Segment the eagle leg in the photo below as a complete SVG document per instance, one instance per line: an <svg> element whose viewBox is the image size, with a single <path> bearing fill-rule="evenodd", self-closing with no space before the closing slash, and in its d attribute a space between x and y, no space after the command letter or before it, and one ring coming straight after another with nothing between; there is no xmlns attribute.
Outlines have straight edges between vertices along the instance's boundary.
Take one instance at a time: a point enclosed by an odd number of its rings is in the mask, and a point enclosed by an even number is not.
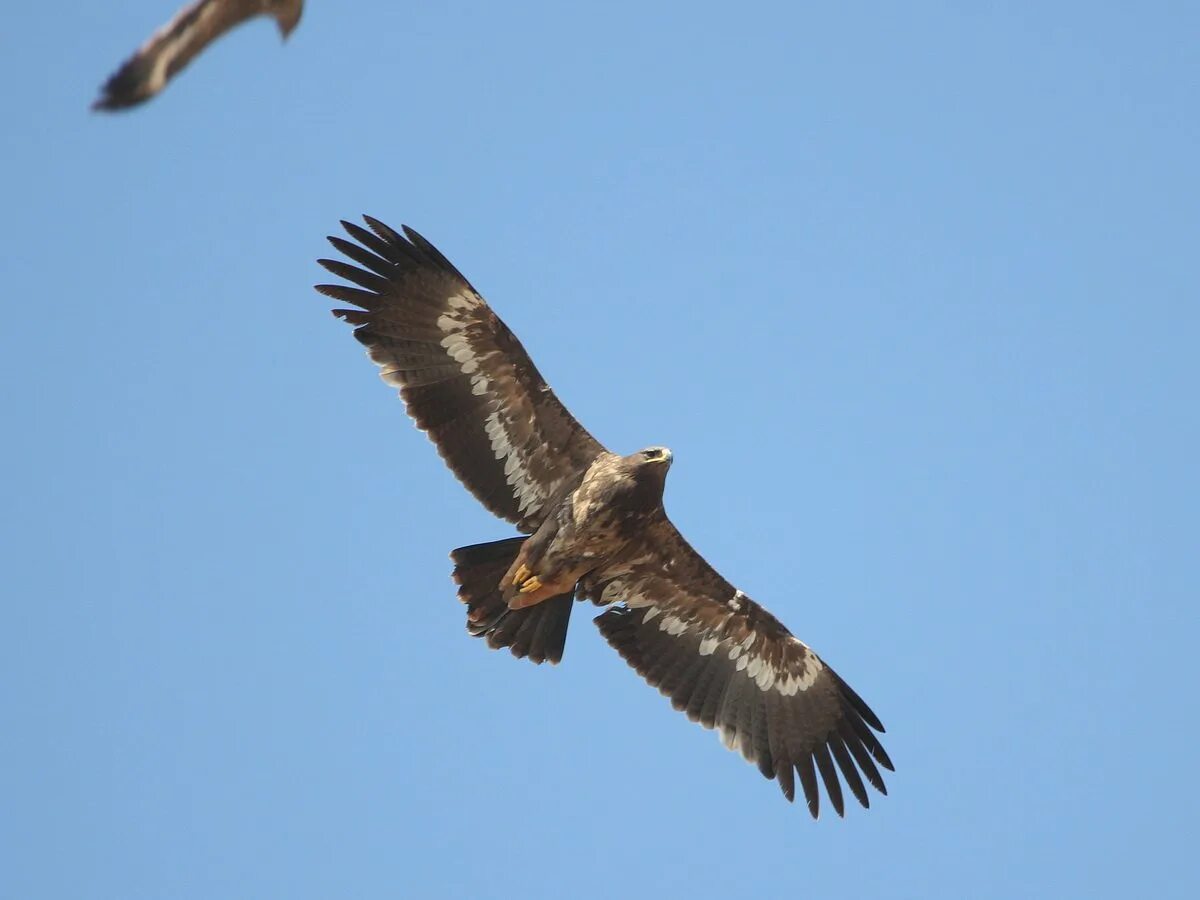
<svg viewBox="0 0 1200 900"><path fill-rule="evenodd" d="M530 607L562 594L573 593L576 582L583 571L565 570L543 558L527 540L499 584L504 601L510 609L520 609Z"/></svg>
<svg viewBox="0 0 1200 900"><path fill-rule="evenodd" d="M503 595L508 607L514 610L533 606L562 594L573 594L577 578L575 573L569 572L557 577L548 577L545 581L537 575L531 574L519 584L513 582L502 586Z"/></svg>

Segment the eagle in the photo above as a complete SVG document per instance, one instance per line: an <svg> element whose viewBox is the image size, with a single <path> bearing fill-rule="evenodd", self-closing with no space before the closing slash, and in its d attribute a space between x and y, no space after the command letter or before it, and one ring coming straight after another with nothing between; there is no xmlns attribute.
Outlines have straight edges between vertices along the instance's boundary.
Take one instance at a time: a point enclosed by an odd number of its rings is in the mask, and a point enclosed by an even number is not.
<svg viewBox="0 0 1200 900"><path fill-rule="evenodd" d="M302 17L303 0L197 0L177 13L172 20L150 37L103 85L100 96L92 105L93 110L113 111L138 105L159 93L171 78L186 66L211 43L233 28L254 17L267 14L274 18L283 39L287 38Z"/></svg>
<svg viewBox="0 0 1200 900"><path fill-rule="evenodd" d="M459 271L432 244L407 226L399 232L366 215L365 227L343 220L348 239L330 235L330 244L349 261L321 258L318 263L346 284L316 284L316 291L350 307L332 311L351 326L386 383L398 389L409 413L460 481L490 512L516 526L519 536L457 548L450 555L469 634L535 663L561 661L573 602L586 600L606 609L594 619L605 639L639 675L692 720L712 730L793 800L798 777L811 816L820 814L819 778L832 809L844 815L842 780L863 808L870 805L864 781L886 795L880 768L894 768L876 733L885 731L878 717L837 673L768 611L726 580L691 547L663 511L664 485L673 457L667 447L651 446L625 456L609 451L568 412L541 375L518 339Z"/></svg>

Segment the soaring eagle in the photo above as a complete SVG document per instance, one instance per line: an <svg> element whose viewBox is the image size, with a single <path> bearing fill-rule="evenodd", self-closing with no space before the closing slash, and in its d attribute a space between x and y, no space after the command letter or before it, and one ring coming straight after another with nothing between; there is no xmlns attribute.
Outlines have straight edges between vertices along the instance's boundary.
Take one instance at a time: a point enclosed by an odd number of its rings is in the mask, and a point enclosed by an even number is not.
<svg viewBox="0 0 1200 900"><path fill-rule="evenodd" d="M841 777L860 804L870 806L864 780L886 794L879 768L894 768L875 733L885 730L877 716L841 678L777 619L718 574L682 537L663 510L663 492L673 454L660 446L622 456L606 450L559 402L518 340L465 278L434 246L406 226L401 234L368 216L368 229L342 221L353 242L331 235L330 244L356 264L321 258L323 268L354 285L319 284L317 291L358 309L336 309L333 314L349 322L387 383L399 389L408 411L458 478L487 509L516 526L523 536L458 548L450 554L470 634L536 663L561 660L573 600L588 600L608 608L594 620L605 638L638 673L692 720L718 731L726 746L739 752L793 800L797 776L814 819L819 813L818 776L836 813L844 814Z"/></svg>
<svg viewBox="0 0 1200 900"><path fill-rule="evenodd" d="M109 111L131 107L146 101L162 90L170 79L187 65L212 42L243 22L260 15L270 15L275 19L284 40L299 23L304 0L197 0L182 10L166 25L158 31L108 79L92 108Z"/></svg>

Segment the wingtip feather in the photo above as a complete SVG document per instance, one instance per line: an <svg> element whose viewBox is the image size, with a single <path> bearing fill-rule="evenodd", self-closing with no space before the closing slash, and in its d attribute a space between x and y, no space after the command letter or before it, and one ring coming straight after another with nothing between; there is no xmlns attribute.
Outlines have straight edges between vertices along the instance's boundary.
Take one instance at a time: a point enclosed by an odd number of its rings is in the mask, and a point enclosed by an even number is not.
<svg viewBox="0 0 1200 900"><path fill-rule="evenodd" d="M382 239L390 243L397 243L405 241L395 230L381 221L367 214L363 214L363 220L376 235Z"/></svg>

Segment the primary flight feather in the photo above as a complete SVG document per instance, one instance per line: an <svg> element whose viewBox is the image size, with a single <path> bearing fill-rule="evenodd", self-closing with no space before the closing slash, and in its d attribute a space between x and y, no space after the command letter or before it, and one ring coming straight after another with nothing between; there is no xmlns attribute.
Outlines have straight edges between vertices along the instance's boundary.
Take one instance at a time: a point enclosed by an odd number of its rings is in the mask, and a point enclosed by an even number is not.
<svg viewBox="0 0 1200 900"><path fill-rule="evenodd" d="M324 259L318 262L350 285L318 284L320 293L358 308L333 311L350 324L388 384L398 388L410 414L458 478L487 509L514 524L523 536L456 549L451 555L470 633L536 662L561 660L573 601L586 599L606 608L595 620L607 642L647 681L694 721L717 730L727 747L738 751L793 800L797 778L812 816L820 811L819 783L837 814L844 814L842 783L864 807L870 806L866 783L886 794L880 771L893 766L875 733L885 729L870 708L832 669L767 611L725 580L681 536L663 510L663 490L673 455L664 447L650 447L622 457L607 450L561 405L518 340L454 266L426 240L408 227L400 233L367 216L367 228L343 221L349 239L329 237L334 247L353 263Z"/></svg>

